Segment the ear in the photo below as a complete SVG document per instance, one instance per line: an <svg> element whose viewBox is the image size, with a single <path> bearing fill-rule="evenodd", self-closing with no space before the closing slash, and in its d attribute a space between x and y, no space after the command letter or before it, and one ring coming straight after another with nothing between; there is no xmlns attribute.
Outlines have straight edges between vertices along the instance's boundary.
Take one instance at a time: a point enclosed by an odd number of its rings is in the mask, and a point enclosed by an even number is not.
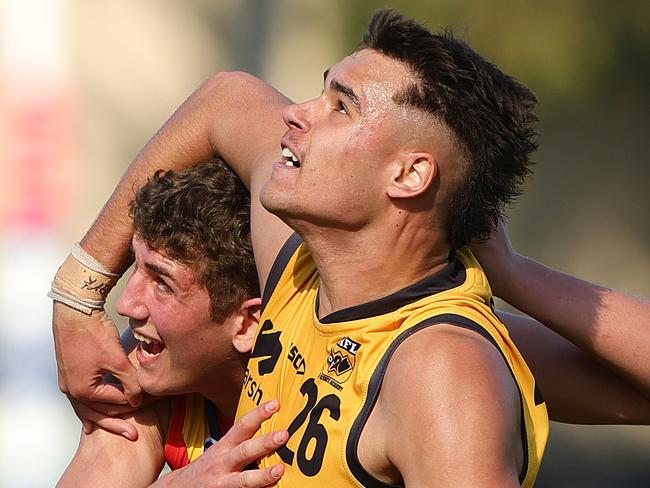
<svg viewBox="0 0 650 488"><path fill-rule="evenodd" d="M259 324L261 304L261 298L257 298L249 299L242 303L237 313L237 327L233 335L233 345L238 352L243 353L247 353L252 350Z"/></svg>
<svg viewBox="0 0 650 488"><path fill-rule="evenodd" d="M388 196L391 198L412 198L420 195L428 190L431 186L438 172L438 167L435 159L431 154L422 152L406 154L404 158L395 162L390 184L388 190Z"/></svg>

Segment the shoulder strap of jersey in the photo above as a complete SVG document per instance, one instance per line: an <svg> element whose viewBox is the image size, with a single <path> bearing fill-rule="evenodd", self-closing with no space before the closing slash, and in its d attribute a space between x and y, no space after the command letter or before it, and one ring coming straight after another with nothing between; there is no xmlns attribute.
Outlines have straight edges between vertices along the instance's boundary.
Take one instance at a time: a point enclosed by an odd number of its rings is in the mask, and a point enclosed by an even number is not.
<svg viewBox="0 0 650 488"><path fill-rule="evenodd" d="M270 270L263 293L261 308L262 312L267 304L283 273L290 260L302 242L302 238L297 234L293 233L282 246Z"/></svg>
<svg viewBox="0 0 650 488"><path fill-rule="evenodd" d="M346 457L348 465L355 478L365 486L372 487L393 487L376 479L363 468L357 456L358 444L361 432L377 399L388 363L399 345L416 332L425 328L439 324L447 324L474 331L489 341L501 355L517 387L518 382L514 373L503 352L495 340L481 325L466 317L457 314L445 313L428 318L402 332L397 337L386 351L377 366L369 382L366 400L359 415L353 424L346 447ZM525 423L522 393L518 388L521 407L521 431L524 456L522 470L519 475L520 484L526 478L529 458L527 434Z"/></svg>

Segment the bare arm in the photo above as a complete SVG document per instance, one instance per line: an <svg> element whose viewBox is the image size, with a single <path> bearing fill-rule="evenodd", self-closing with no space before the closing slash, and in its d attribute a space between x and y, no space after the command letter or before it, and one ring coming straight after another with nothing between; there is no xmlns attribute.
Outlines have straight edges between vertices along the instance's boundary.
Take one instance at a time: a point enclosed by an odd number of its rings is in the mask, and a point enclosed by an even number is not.
<svg viewBox="0 0 650 488"><path fill-rule="evenodd" d="M555 421L585 424L650 424L650 400L606 366L570 342L531 318L510 313L498 312L499 317L509 329L512 338L524 356L546 401L550 418Z"/></svg>
<svg viewBox="0 0 650 488"><path fill-rule="evenodd" d="M512 248L505 226L501 225L494 236L489 241L472 247L490 279L494 294L553 330L599 360L636 386L642 394L650 397L650 364L647 360L650 355L650 302L613 290L584 281L554 270L516 253Z"/></svg>
<svg viewBox="0 0 650 488"><path fill-rule="evenodd" d="M138 439L134 442L101 429L96 429L90 433L82 433L78 449L73 459L57 485L60 488L85 486L104 487L108 488L117 486L135 488L148 486L156 480L164 464L164 443L163 424L168 416L168 406L166 401L162 400L125 417L138 431Z"/></svg>
<svg viewBox="0 0 650 488"><path fill-rule="evenodd" d="M137 441L132 442L103 430L98 429L89 434L82 433L79 449L58 484L59 488L86 486L111 488L116 486L134 488L150 486L165 487L208 486L237 488L243 486L253 488L266 486L276 483L284 473L283 466L277 465L269 468L243 471L250 463L282 446L289 436L287 431L275 431L260 437L252 438L259 429L262 422L270 418L279 408L278 401L267 402L242 417L225 435L194 462L157 480L164 464L164 440L170 413L169 404L165 399L124 417L137 428L139 435Z"/></svg>
<svg viewBox="0 0 650 488"><path fill-rule="evenodd" d="M243 73L223 73L214 76L189 97L147 144L126 172L96 220L81 242L83 248L112 272L122 273L130 262L129 247L132 231L127 208L137 188L159 169L179 170L217 155L225 158L251 190L253 196L254 246L260 276L264 279L279 248L291 231L256 203L260 188L270 171L273 160L279 158L281 134L286 130L280 113L288 100L263 82ZM60 388L78 400L97 402L95 407L104 402L138 405L141 394L133 367L120 347L117 332L102 309L88 316L55 302L53 322ZM105 372L113 373L123 385L124 392L101 381Z"/></svg>
<svg viewBox="0 0 650 488"><path fill-rule="evenodd" d="M500 354L492 345L475 333L450 326L441 325L416 333L398 348L389 365L376 408L382 411L383 423L387 426L386 451L391 464L397 468L406 487L519 487L518 475L521 469L523 453L520 430L520 405L516 387Z"/></svg>

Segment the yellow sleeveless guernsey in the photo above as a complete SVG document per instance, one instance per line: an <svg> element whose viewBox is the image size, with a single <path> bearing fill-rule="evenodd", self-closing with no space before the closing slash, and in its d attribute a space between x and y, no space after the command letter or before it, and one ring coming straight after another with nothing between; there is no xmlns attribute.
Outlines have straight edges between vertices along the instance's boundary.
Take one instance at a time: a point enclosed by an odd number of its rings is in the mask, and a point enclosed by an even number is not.
<svg viewBox="0 0 650 488"><path fill-rule="evenodd" d="M376 479L362 467L357 457L357 446L361 432L377 398L388 362L399 344L417 330L443 323L473 330L487 339L500 351L516 382L521 397L524 464L519 478L523 487L533 486L548 435L548 418L545 405L535 385L533 376L511 340L505 327L494 314L490 289L484 273L468 249L453 253L445 269L403 290L378 300L335 312L321 319L317 319L319 275L307 248L296 234L283 246L271 270L265 292L261 325L246 373L237 415L239 417L267 399L280 399L281 410L261 427L260 434L283 428L288 429L291 438L277 453L259 460L263 468L283 461L287 468L278 485L288 487L393 487Z"/></svg>

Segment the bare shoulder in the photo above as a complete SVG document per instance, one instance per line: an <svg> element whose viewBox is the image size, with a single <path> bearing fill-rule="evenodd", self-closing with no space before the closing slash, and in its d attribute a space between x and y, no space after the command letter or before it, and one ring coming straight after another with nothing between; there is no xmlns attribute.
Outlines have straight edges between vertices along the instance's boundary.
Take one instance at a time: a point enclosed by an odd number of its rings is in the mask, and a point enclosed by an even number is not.
<svg viewBox="0 0 650 488"><path fill-rule="evenodd" d="M413 385L423 383L435 385L444 384L447 389L454 385L459 389L468 388L490 388L498 386L506 391L516 389L507 365L499 350L485 338L473 331L447 324L439 324L417 332L403 342L396 350L388 366L383 388L391 388L393 379L406 376L413 378ZM401 389L408 389L411 382L407 383L396 381L394 386ZM417 374L409 373L410 370L417 371ZM450 393L456 390L452 387ZM447 381L453 384L446 385Z"/></svg>
<svg viewBox="0 0 650 488"><path fill-rule="evenodd" d="M388 426L386 435L402 439L401 443L386 443L388 460L398 469L406 483L418 485L432 479L444 484L463 482L459 486L516 486L522 451L520 439L520 400L516 384L502 355L489 341L474 332L451 325L441 324L415 333L400 345L389 362L376 408L383 419L382 424Z"/></svg>

